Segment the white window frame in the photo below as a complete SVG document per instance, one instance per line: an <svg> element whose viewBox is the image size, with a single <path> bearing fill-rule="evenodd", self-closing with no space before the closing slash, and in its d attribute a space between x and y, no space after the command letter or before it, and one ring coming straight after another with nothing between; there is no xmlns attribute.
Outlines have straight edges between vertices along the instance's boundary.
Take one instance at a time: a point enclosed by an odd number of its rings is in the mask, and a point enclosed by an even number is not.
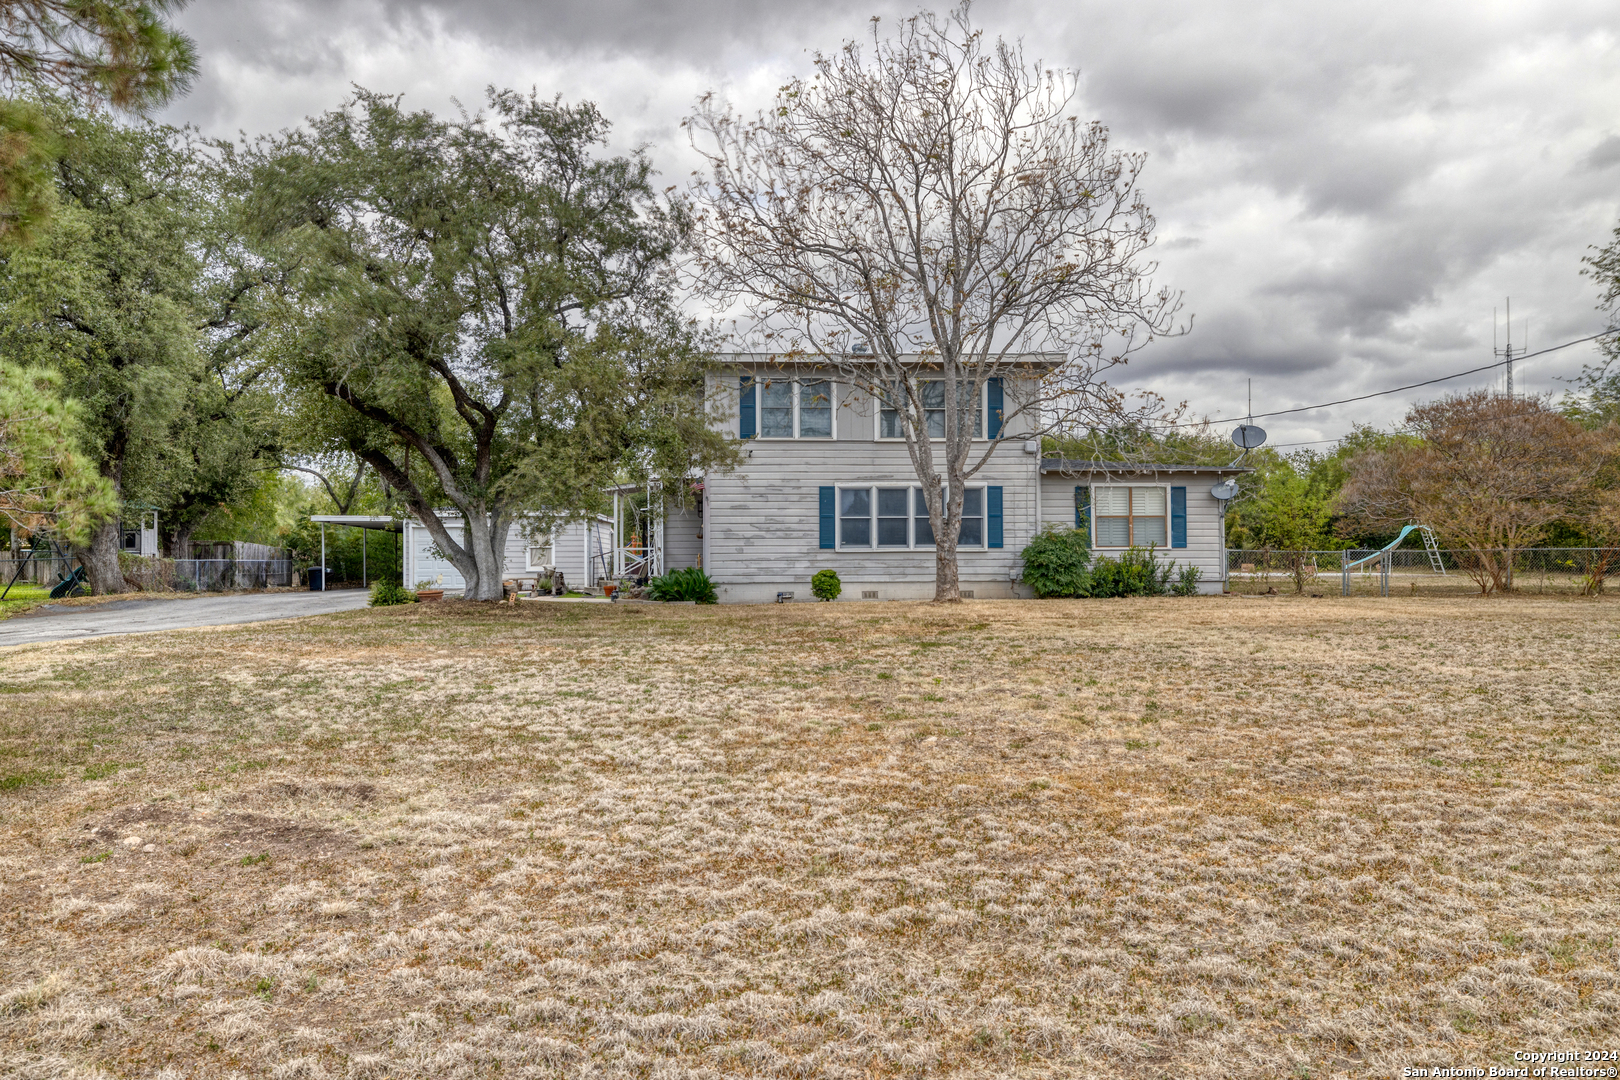
<svg viewBox="0 0 1620 1080"><path fill-rule="evenodd" d="M912 482L859 482L835 484L834 508L835 550L841 551L882 553L887 552L932 551L937 547L934 543L920 544L916 543L916 508L921 497L922 486ZM878 545L878 490L902 488L908 491L907 545ZM843 491L862 489L869 491L869 509L868 516L870 543L863 545L845 545L844 539ZM980 494L980 543L971 545L958 544L958 550L972 551L988 550L989 519L987 484L967 484L964 490L978 490Z"/></svg>
<svg viewBox="0 0 1620 1080"><path fill-rule="evenodd" d="M1165 541L1160 547L1169 547L1171 534L1170 484L1146 484L1124 483L1116 484L1092 485L1089 500L1090 519L1088 531L1092 547L1113 551L1124 551L1131 547L1146 547L1146 544L1105 545L1097 541L1097 519L1102 516L1115 517L1120 515L1099 515L1098 510L1099 500L1097 494L1102 489L1140 489L1157 488L1163 491L1165 508L1163 516ZM1132 512L1127 515L1129 538L1134 541L1136 515ZM1155 515L1139 515L1145 520Z"/></svg>
<svg viewBox="0 0 1620 1080"><path fill-rule="evenodd" d="M979 388L979 408L977 412L977 433L970 436L971 441L988 441L984 435L985 425L985 417L988 412L988 400L989 382L987 379ZM894 443L904 443L904 435L892 436L882 436L883 412L899 412L899 410L886 407L881 401L877 401L874 420L874 441ZM938 378L918 378L916 382L945 382L944 377ZM930 442L944 442L944 436L930 437Z"/></svg>
<svg viewBox="0 0 1620 1080"><path fill-rule="evenodd" d="M838 412L837 382L830 377L778 376L752 374L755 393L755 434L750 441L835 441L838 436L837 428ZM828 385L830 421L830 435L801 435L801 383L824 382ZM789 381L791 385L792 435L763 435L764 421L764 382Z"/></svg>
<svg viewBox="0 0 1620 1080"><path fill-rule="evenodd" d="M553 533L549 535L547 546L549 547L552 561L545 563L535 564L532 559L532 552L541 545L530 543L527 538L524 539L525 569L531 572L547 568L555 569L558 543L558 534Z"/></svg>

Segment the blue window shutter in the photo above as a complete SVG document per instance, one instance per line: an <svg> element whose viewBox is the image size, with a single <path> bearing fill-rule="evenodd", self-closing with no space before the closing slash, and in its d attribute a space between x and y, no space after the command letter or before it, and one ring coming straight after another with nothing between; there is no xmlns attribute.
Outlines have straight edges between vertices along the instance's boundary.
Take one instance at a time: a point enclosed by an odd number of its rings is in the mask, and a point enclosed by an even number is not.
<svg viewBox="0 0 1620 1080"><path fill-rule="evenodd" d="M1090 503L1089 486L1076 486L1074 490L1075 516L1075 528L1089 532L1090 518Z"/></svg>
<svg viewBox="0 0 1620 1080"><path fill-rule="evenodd" d="M756 396L756 389L753 376L742 376L739 381L740 392L739 405L739 435L741 439L753 439L756 434L756 412L755 408Z"/></svg>
<svg viewBox="0 0 1620 1080"><path fill-rule="evenodd" d="M834 486L820 486L819 491L819 545L823 550L836 548L835 531L836 490Z"/></svg>
<svg viewBox="0 0 1620 1080"><path fill-rule="evenodd" d="M987 380L988 386L988 414L987 438L998 438L1001 432L1004 407L1004 398L1003 381L1000 377Z"/></svg>
<svg viewBox="0 0 1620 1080"><path fill-rule="evenodd" d="M986 490L987 546L991 548L1003 548L1003 486L988 486Z"/></svg>
<svg viewBox="0 0 1620 1080"><path fill-rule="evenodd" d="M1171 548L1187 548L1187 490L1183 485L1170 488L1171 530Z"/></svg>

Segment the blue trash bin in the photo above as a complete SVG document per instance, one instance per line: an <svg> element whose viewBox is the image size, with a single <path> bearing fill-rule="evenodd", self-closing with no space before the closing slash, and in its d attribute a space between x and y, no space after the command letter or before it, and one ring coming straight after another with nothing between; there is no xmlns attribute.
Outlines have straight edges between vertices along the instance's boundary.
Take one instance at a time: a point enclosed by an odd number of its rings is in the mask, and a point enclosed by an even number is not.
<svg viewBox="0 0 1620 1080"><path fill-rule="evenodd" d="M310 591L324 591L324 568L312 567L307 570Z"/></svg>

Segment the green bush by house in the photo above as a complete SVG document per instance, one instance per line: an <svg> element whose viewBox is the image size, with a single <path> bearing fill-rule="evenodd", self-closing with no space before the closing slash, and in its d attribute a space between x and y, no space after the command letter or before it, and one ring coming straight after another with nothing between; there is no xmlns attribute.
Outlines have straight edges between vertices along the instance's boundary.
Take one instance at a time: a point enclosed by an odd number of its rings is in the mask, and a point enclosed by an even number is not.
<svg viewBox="0 0 1620 1080"><path fill-rule="evenodd" d="M690 567L675 570L649 580L646 587L648 597L653 600L669 602L682 601L693 601L700 604L717 604L717 594L712 582L702 568Z"/></svg>
<svg viewBox="0 0 1620 1080"><path fill-rule="evenodd" d="M1088 595L1088 567L1090 560L1089 538L1085 530L1050 525L1033 537L1021 553L1023 568L1022 579L1039 598L1082 597Z"/></svg>
<svg viewBox="0 0 1620 1080"><path fill-rule="evenodd" d="M416 602L417 598L414 592L406 589L400 584L380 579L373 583L368 606L389 606Z"/></svg>
<svg viewBox="0 0 1620 1080"><path fill-rule="evenodd" d="M1101 557L1091 566L1089 596L1103 598L1143 596L1163 596L1169 591L1169 582L1174 566L1173 562L1158 563L1154 548L1131 547L1123 551L1116 557Z"/></svg>
<svg viewBox="0 0 1620 1080"><path fill-rule="evenodd" d="M811 589L814 596L823 601L833 601L841 594L842 588L841 581L835 570L825 569L814 574L811 580Z"/></svg>

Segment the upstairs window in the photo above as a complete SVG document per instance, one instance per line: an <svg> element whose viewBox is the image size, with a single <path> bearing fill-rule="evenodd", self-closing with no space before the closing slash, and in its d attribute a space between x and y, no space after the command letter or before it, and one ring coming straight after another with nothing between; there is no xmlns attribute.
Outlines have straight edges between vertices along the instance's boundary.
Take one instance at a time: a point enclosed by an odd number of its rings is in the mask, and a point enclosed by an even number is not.
<svg viewBox="0 0 1620 1080"><path fill-rule="evenodd" d="M831 438L833 434L832 385L829 380L806 380L798 382L798 408L799 438Z"/></svg>
<svg viewBox="0 0 1620 1080"><path fill-rule="evenodd" d="M764 438L794 438L793 423L793 386L791 380L765 379L760 381L760 436Z"/></svg>
<svg viewBox="0 0 1620 1080"><path fill-rule="evenodd" d="M946 423L945 381L941 379L917 380L918 391L923 409L925 425L930 439L944 439ZM900 439L904 437L901 412L884 402L880 407L879 439ZM983 392L974 404L974 413L970 435L975 439L983 437ZM892 402L904 401L903 389L897 386L892 396ZM962 393L970 393L970 388L963 383Z"/></svg>
<svg viewBox="0 0 1620 1080"><path fill-rule="evenodd" d="M1166 489L1161 486L1099 486L1091 488L1091 501L1094 518L1093 542L1096 547L1166 546L1168 534L1167 520L1168 502Z"/></svg>
<svg viewBox="0 0 1620 1080"><path fill-rule="evenodd" d="M780 377L757 377L753 383L758 403L758 437L769 439L822 438L833 438L832 383L828 380L802 380Z"/></svg>

